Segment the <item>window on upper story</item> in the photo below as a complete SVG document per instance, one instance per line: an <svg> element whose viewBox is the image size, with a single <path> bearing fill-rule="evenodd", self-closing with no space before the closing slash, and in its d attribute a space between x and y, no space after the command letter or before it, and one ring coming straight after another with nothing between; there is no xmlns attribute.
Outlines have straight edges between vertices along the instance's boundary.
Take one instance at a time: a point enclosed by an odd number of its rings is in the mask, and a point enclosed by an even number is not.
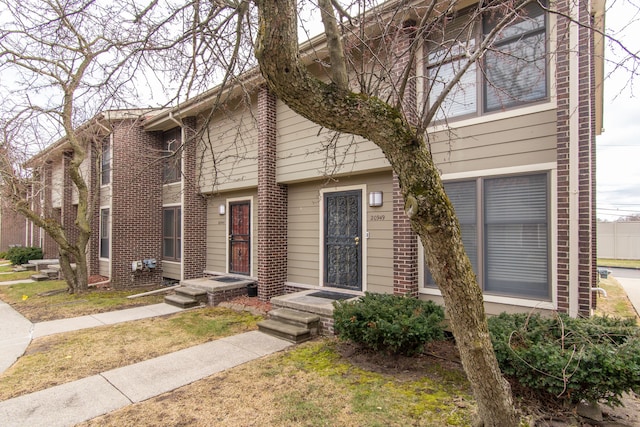
<svg viewBox="0 0 640 427"><path fill-rule="evenodd" d="M478 115L534 102L542 101L548 98L547 44L546 15L538 3L532 3L522 12L520 17L502 29L496 37L492 48L485 53L482 60L471 65L445 98L433 120L447 120ZM474 51L477 43L494 29L501 16L496 15L484 16L481 21L471 21L467 13L461 12L446 20L444 27L437 31L432 32L426 44L427 52L427 80L430 85L427 89L429 105L433 105L457 71L463 66L469 54Z"/></svg>
<svg viewBox="0 0 640 427"><path fill-rule="evenodd" d="M110 145L108 140L103 142L101 153L101 184L104 185L110 184L111 180L111 150Z"/></svg>
<svg viewBox="0 0 640 427"><path fill-rule="evenodd" d="M543 300L550 300L549 267L549 245L550 225L549 220L548 173L484 178L444 183L445 189L454 207L460 223L463 244L483 291L488 294ZM425 265L424 287L436 287L433 279Z"/></svg>
<svg viewBox="0 0 640 427"><path fill-rule="evenodd" d="M180 261L182 248L181 247L181 233L182 229L181 212L181 207L177 206L178 207L171 207L163 208L163 259L170 261Z"/></svg>
<svg viewBox="0 0 640 427"><path fill-rule="evenodd" d="M181 164L182 160L181 155L181 128L178 127L163 133L163 183L166 184L181 181Z"/></svg>
<svg viewBox="0 0 640 427"><path fill-rule="evenodd" d="M109 259L110 239L110 229L109 225L110 221L110 211L108 208L100 209L100 238L99 257Z"/></svg>

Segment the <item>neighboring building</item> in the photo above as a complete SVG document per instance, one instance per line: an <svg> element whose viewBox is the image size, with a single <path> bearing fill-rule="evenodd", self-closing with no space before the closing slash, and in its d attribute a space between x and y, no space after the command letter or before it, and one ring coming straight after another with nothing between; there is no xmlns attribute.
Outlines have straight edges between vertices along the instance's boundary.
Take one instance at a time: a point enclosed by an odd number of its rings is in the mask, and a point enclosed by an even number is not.
<svg viewBox="0 0 640 427"><path fill-rule="evenodd" d="M110 144L102 156L100 196L95 215L95 239L91 245L92 271L108 276L116 286L157 282L162 278L184 280L208 274L231 274L257 279L259 296L263 300L302 289L329 288L417 295L442 302L438 289L431 282L422 249L405 216L397 181L380 148L362 138L336 135L299 116L268 92L257 72L251 72L243 88L214 89L174 109L147 115L143 122L128 118L110 119ZM603 5L594 1L594 10L570 10L567 2L557 2L586 26L570 26L562 16L545 13L535 4L529 8L527 25L513 25L503 43L505 50L520 42L528 45L532 57L517 63L517 68L489 52L484 67L473 67L446 104L448 126L438 123L430 130L431 150L461 222L464 242L482 287L488 312L543 310L557 310L576 315L588 315L596 300L591 288L596 284L595 205L595 136L601 128L601 67L594 52L599 48L587 26L602 19ZM455 61L431 63L430 40L425 40L421 63L415 68L416 81L424 81L435 67L455 67ZM161 261L155 270L132 272L131 262L149 257ZM403 66L402 39L390 46L391 63ZM491 29L489 18L476 22L478 38ZM427 96L424 88L414 88L416 106ZM308 50L322 51L322 38L308 42ZM321 75L321 65L309 58L309 68ZM54 188L60 181L59 172L50 172ZM64 170L64 157L59 159L54 170ZM449 28L455 29L458 18L452 17ZM214 104L215 99L227 99L223 106ZM412 31L403 31L404 37L413 37ZM430 96L441 90L434 84Z"/></svg>
<svg viewBox="0 0 640 427"><path fill-rule="evenodd" d="M29 246L29 242L27 232L27 222L25 218L17 213L11 208L5 200L0 200L0 252L6 252L10 247L17 246Z"/></svg>

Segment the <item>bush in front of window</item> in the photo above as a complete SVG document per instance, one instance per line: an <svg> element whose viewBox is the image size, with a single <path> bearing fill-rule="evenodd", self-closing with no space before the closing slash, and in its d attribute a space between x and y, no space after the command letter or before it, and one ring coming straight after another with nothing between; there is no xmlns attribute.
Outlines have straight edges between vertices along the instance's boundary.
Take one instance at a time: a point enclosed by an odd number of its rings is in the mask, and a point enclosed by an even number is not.
<svg viewBox="0 0 640 427"><path fill-rule="evenodd" d="M43 253L41 247L13 247L9 248L6 254L6 259L11 261L12 265L21 265L26 263L31 260L43 258Z"/></svg>
<svg viewBox="0 0 640 427"><path fill-rule="evenodd" d="M366 293L356 301L341 301L334 303L334 329L339 338L359 344L376 351L384 351L394 354L412 355L419 354L427 342L444 339L443 325L444 313L443 308L430 301L422 301L414 298L385 294Z"/></svg>
<svg viewBox="0 0 640 427"><path fill-rule="evenodd" d="M572 318L564 314L558 314L552 317L543 317L538 314L503 314L489 319L489 327L493 344L502 372L517 383L533 391L542 399L563 399L570 403L603 401L611 405L621 405L621 396L630 391L640 392L640 331L634 319L617 319L604 317Z"/></svg>

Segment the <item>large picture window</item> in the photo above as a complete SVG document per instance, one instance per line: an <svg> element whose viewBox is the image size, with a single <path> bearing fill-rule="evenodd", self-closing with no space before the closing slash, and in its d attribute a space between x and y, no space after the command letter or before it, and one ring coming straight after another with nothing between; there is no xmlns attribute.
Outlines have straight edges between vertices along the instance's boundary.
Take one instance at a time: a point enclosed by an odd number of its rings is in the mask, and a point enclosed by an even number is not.
<svg viewBox="0 0 640 427"><path fill-rule="evenodd" d="M484 293L524 298L546 300L550 299L549 272L549 222L548 173L477 179L445 183L445 189L454 207L460 223L463 243ZM425 287L435 287L433 280L425 264Z"/></svg>
<svg viewBox="0 0 640 427"><path fill-rule="evenodd" d="M523 10L520 17L499 32L492 47L483 56L482 61L471 65L447 95L434 116L434 120L446 120L500 110L527 103L545 100L548 96L547 69L547 25L545 13L538 3L532 3ZM469 15L463 11L447 19L445 27L430 33L426 44L428 105L434 105L446 86L461 68L470 52L474 51L477 44L476 40L481 40L493 30L501 17L496 14L485 16L475 22L470 20Z"/></svg>
<svg viewBox="0 0 640 427"><path fill-rule="evenodd" d="M100 210L100 241L99 254L100 258L104 258L108 259L110 255L109 253L110 245L110 210L107 208Z"/></svg>
<svg viewBox="0 0 640 427"><path fill-rule="evenodd" d="M181 207L169 207L163 209L163 259L170 261L180 261L181 257L181 233L182 229L181 220Z"/></svg>

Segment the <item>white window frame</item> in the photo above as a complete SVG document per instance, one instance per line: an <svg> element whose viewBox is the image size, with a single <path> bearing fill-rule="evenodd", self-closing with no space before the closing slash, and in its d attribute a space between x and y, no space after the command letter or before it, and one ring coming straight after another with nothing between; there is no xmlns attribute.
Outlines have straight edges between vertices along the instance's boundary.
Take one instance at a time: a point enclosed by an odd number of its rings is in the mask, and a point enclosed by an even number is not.
<svg viewBox="0 0 640 427"><path fill-rule="evenodd" d="M110 261L112 252L111 225L111 209L109 206L100 207L100 213L99 236L99 260ZM108 250L108 257L103 256L102 248L104 227L106 227L107 240ZM106 210L107 220L106 225L104 222L104 218L103 214Z"/></svg>
<svg viewBox="0 0 640 427"><path fill-rule="evenodd" d="M487 302L500 304L554 310L558 309L557 286L558 279L557 272L557 198L555 188L557 188L557 167L555 162L529 165L449 174L442 175L442 181L484 178L499 178L507 175L549 173L549 213L548 217L549 247L549 272L550 300L541 300L512 296L483 294L484 301ZM419 292L425 295L442 296L439 289L424 286L425 274L425 255L423 246L419 243L419 261L418 265L419 281ZM480 246L484 247L484 242L479 242Z"/></svg>

